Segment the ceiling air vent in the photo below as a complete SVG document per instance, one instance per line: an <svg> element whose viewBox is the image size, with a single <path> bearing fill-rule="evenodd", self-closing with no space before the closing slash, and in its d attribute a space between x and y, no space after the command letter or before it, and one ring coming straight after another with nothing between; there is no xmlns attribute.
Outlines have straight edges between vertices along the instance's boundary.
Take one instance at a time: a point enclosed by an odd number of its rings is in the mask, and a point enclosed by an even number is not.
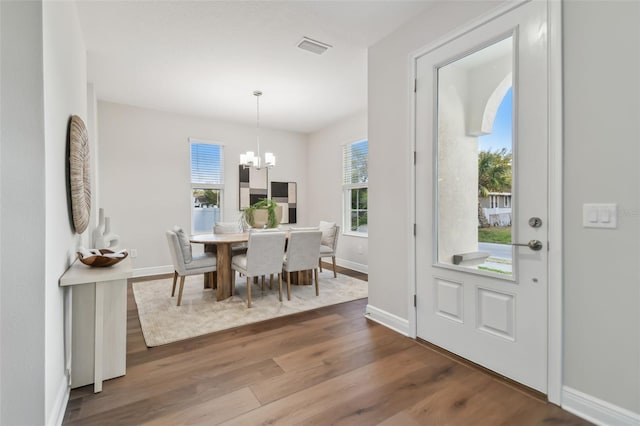
<svg viewBox="0 0 640 426"><path fill-rule="evenodd" d="M309 51L316 54L322 54L332 46L328 44L324 43L305 37L303 37L301 41L297 44L298 48Z"/></svg>

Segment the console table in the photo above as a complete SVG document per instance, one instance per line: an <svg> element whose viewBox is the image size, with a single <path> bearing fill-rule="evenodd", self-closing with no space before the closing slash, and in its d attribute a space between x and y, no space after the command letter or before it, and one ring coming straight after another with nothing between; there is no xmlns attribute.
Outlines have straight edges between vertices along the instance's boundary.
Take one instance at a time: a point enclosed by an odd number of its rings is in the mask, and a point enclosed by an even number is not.
<svg viewBox="0 0 640 426"><path fill-rule="evenodd" d="M62 276L58 282L61 287L72 286L72 314L71 387L74 388L93 383L95 393L102 391L102 381L108 379L125 375L126 371L126 332L127 310L127 278L132 276L131 259L127 257L117 264L109 267L89 267L76 260Z"/></svg>

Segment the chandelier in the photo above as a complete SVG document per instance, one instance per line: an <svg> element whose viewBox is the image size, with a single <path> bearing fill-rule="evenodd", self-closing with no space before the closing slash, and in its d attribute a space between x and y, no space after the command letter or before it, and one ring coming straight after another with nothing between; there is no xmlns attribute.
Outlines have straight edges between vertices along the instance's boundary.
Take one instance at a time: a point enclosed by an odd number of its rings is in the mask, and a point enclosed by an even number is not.
<svg viewBox="0 0 640 426"><path fill-rule="evenodd" d="M256 134L257 146L257 155L253 150L240 155L240 164L244 167L253 167L258 170L264 167L268 169L274 167L276 163L276 159L273 153L266 152L264 158L264 163L262 160L260 150L260 138L259 134L260 126L260 121L259 98L262 94L262 91L257 90L252 93L256 97L257 109L257 124L256 128L257 130Z"/></svg>

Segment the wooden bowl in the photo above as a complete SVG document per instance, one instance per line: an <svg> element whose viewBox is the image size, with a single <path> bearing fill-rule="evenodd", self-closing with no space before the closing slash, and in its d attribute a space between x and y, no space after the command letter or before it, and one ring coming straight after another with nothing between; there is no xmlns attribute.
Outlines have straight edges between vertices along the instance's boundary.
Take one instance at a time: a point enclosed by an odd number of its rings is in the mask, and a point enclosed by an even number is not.
<svg viewBox="0 0 640 426"><path fill-rule="evenodd" d="M77 252L78 258L83 264L93 267L106 267L114 265L118 263L124 259L128 256L128 252L124 252L124 256L119 258L114 258L96 255L87 257L83 257L81 253ZM101 249L99 250L102 254L111 253L115 253L111 250L107 249Z"/></svg>

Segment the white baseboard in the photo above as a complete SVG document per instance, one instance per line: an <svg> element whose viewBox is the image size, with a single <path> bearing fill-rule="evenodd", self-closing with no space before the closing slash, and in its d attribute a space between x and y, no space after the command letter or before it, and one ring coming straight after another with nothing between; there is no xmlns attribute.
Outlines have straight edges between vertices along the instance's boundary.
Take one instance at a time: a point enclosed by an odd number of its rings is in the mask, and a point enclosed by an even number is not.
<svg viewBox="0 0 640 426"><path fill-rule="evenodd" d="M608 426L635 426L640 425L640 414L632 412L631 411L617 406L566 386L564 386L562 392L562 408L597 425Z"/></svg>
<svg viewBox="0 0 640 426"><path fill-rule="evenodd" d="M132 274L133 278L150 276L166 274L172 274L174 271L174 267L171 265L164 265L166 266L150 267L133 269Z"/></svg>
<svg viewBox="0 0 640 426"><path fill-rule="evenodd" d="M339 266L350 269L356 271L369 274L368 273L368 265L358 263L343 259L337 258L336 259L336 264ZM324 258L327 259L330 261L330 258Z"/></svg>
<svg viewBox="0 0 640 426"><path fill-rule="evenodd" d="M365 315L365 317L391 329L403 335L408 336L409 334L409 324L408 320L399 317L371 305L367 305Z"/></svg>
<svg viewBox="0 0 640 426"><path fill-rule="evenodd" d="M67 375L63 375L50 415L46 424L58 426L62 425L68 402L70 394L70 389L69 380Z"/></svg>

